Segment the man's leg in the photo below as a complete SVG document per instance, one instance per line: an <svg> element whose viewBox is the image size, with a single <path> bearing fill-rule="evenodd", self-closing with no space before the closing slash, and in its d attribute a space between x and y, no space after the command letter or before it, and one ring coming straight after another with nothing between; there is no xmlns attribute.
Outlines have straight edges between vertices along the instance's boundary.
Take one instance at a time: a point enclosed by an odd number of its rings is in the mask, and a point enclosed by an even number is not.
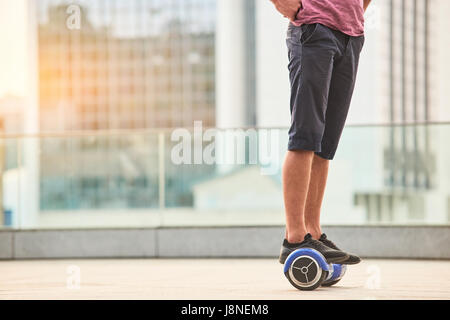
<svg viewBox="0 0 450 320"><path fill-rule="evenodd" d="M304 237L307 233L304 214L305 210L305 205L308 192L308 187L310 183L311 168L314 155L314 151L306 151L301 150L297 151L288 151L286 157L283 167L282 177L283 183L283 190L286 218L286 239L291 243L297 243L303 241Z"/></svg>
<svg viewBox="0 0 450 320"><path fill-rule="evenodd" d="M320 209L327 179L328 163L325 159L333 159L348 110L352 90L343 90L341 82L354 84L356 67L354 57L342 54L348 49L353 51L361 49L363 42L355 40L347 45L349 37L319 24L302 25L299 29L289 24L287 39L289 62L289 71L291 87L291 126L289 132L288 152L283 169L283 187L286 215L286 236L281 249L279 261L283 264L290 253L297 248L309 246L318 250L329 262L338 261L342 263L350 258L348 254L323 243L325 236L320 238ZM310 230L313 234L317 240L308 235ZM336 73L333 84L331 89L332 77ZM308 196L309 186L312 190ZM337 63L338 58L342 63ZM340 70L335 70L337 65ZM311 212L305 213L305 209Z"/></svg>
<svg viewBox="0 0 450 320"><path fill-rule="evenodd" d="M307 232L305 221L305 206L310 180L314 152L321 151L322 139L325 128L325 116L328 99L328 94L333 68L335 39L330 38L326 27L319 24L313 24L296 27L290 23L287 34L287 41L289 61L289 71L291 87L290 112L291 110L291 126L289 130L289 136L288 151L283 168L283 186L286 220L286 239L291 243L302 242Z"/></svg>
<svg viewBox="0 0 450 320"><path fill-rule="evenodd" d="M320 241L312 238L308 232L305 225L305 205L309 187L313 160L315 156L313 151L300 150L298 151L288 151L283 168L283 186L286 214L286 238L283 242L280 253L279 262L284 264L288 256L297 249L302 248L312 248L316 250L324 256L328 263L340 263L348 259L348 254L342 251L331 248Z"/></svg>
<svg viewBox="0 0 450 320"><path fill-rule="evenodd" d="M364 43L364 37L349 37L338 32L334 32L342 47L342 51L346 53L335 60L330 86L328 103L326 113L326 119L325 130L322 139L322 147L320 152L316 152L312 166L310 182L305 208L305 225L308 231L312 234L313 238L318 239L328 247L337 250L341 250L321 232L320 221L320 210L326 185L329 162L334 157L347 116L355 83L359 59L359 54ZM342 262L344 264L356 264L361 261L359 257L349 253L348 259Z"/></svg>
<svg viewBox="0 0 450 320"><path fill-rule="evenodd" d="M354 88L359 59L359 53L362 47L364 41L363 37L352 38L335 31L336 36L343 45L348 38L347 54L335 60L330 86L328 103L326 113L326 121L325 130L322 139L322 148L321 152L315 154L312 166L310 183L305 208L305 225L307 230L315 239L319 239L322 234L320 224L320 211L324 194L328 173L329 159L333 159L345 124ZM342 45L343 50L346 48Z"/></svg>
<svg viewBox="0 0 450 320"><path fill-rule="evenodd" d="M305 207L305 225L307 230L315 239L319 239L322 233L320 225L320 217L321 207L324 195L328 173L329 164L329 160L322 158L315 154L312 162L310 182L309 184Z"/></svg>

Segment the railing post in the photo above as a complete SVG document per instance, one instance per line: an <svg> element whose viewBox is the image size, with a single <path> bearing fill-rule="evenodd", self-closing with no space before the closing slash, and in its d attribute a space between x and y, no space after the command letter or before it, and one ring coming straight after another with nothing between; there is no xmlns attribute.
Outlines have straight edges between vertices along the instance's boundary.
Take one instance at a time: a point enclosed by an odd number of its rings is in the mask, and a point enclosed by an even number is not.
<svg viewBox="0 0 450 320"><path fill-rule="evenodd" d="M159 184L159 205L160 209L164 209L165 207L165 136L163 132L161 132L158 136L158 164L159 172L158 177L159 181L158 186Z"/></svg>

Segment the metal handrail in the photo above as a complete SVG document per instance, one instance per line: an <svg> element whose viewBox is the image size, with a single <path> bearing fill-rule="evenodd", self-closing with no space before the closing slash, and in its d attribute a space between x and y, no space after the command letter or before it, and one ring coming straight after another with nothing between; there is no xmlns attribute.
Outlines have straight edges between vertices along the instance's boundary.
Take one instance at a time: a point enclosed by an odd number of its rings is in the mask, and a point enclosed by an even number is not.
<svg viewBox="0 0 450 320"><path fill-rule="evenodd" d="M0 139L10 139L33 138L52 138L75 137L98 136L128 135L137 134L150 134L169 133L176 129L182 128L192 132L195 128L193 127L176 127L148 128L126 129L100 130L82 130L60 131L44 131L36 133L16 133L0 134ZM397 127L426 126L450 125L450 121L446 121L436 122L413 122L391 123L369 123L371 124L359 123L345 125L348 128L357 128L366 127L370 128L383 127ZM289 127L281 126L251 126L229 127L213 127L203 126L202 130L215 129L220 131L225 130L247 130L251 129L258 130L287 130Z"/></svg>

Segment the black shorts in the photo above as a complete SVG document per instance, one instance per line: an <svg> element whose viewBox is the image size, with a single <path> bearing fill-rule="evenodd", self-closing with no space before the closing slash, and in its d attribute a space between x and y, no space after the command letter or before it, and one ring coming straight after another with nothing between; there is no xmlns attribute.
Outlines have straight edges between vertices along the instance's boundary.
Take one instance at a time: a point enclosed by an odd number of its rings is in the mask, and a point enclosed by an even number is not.
<svg viewBox="0 0 450 320"><path fill-rule="evenodd" d="M288 150L309 150L326 159L333 159L345 124L354 88L357 72L360 53L364 44L364 36L353 37L319 23L302 25L298 27L290 23L288 28L286 41L288 49L289 62L288 67L290 76L291 92L290 102L291 118L291 126L289 132L289 139Z"/></svg>

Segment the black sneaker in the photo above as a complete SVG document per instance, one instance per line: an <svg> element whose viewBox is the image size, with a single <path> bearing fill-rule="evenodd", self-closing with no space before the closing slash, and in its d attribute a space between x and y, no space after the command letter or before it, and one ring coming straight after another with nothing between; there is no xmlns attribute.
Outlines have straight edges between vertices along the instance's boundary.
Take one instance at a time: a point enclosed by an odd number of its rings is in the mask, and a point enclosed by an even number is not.
<svg viewBox="0 0 450 320"><path fill-rule="evenodd" d="M328 247L332 249L339 250L340 250L331 240L327 239L327 237L325 233L323 233L320 238L319 241L321 242ZM349 264L349 265L353 264L357 264L361 262L361 259L357 256L353 254L348 254L348 259L343 262L340 263L343 264Z"/></svg>
<svg viewBox="0 0 450 320"><path fill-rule="evenodd" d="M348 255L344 252L330 248L326 246L321 242L312 238L311 234L308 233L304 238L304 241L297 243L290 243L285 239L284 239L280 254L279 261L283 265L290 253L298 249L303 248L311 248L316 250L320 252L324 256L328 263L340 263L348 259Z"/></svg>

